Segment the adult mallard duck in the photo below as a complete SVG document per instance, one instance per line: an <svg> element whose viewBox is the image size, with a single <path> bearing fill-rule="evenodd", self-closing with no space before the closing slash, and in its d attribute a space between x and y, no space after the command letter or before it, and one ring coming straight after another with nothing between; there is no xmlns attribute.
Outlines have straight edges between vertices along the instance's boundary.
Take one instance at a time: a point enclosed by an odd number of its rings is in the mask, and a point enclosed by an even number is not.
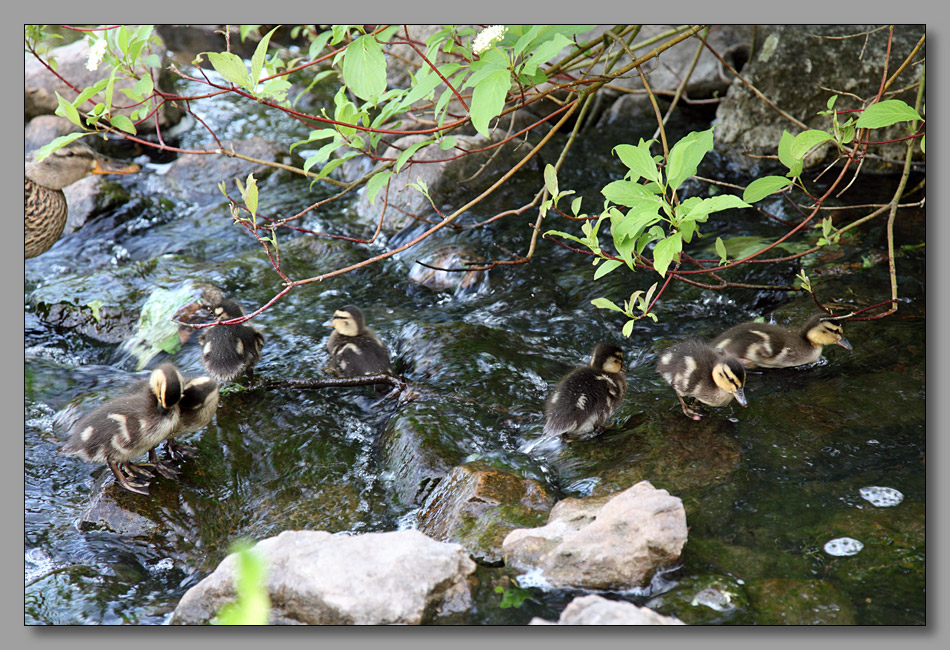
<svg viewBox="0 0 950 650"><path fill-rule="evenodd" d="M690 338L676 344L663 352L660 356L656 367L657 371L673 388L686 416L697 421L702 418L701 412L689 407L684 400L683 396L690 396L702 403L716 407L726 405L734 398L743 407L747 406L744 390L746 376L744 367L737 358L719 353L711 346L700 339Z"/></svg>
<svg viewBox="0 0 950 650"><path fill-rule="evenodd" d="M61 236L67 220L68 209L63 188L91 174L126 174L138 171L141 166L101 156L82 141L75 141L51 153L41 162L32 161L25 163L25 214L24 218L25 240L25 258L35 257L49 249Z"/></svg>
<svg viewBox="0 0 950 650"><path fill-rule="evenodd" d="M831 317L823 314L815 314L808 319L800 331L796 332L775 324L750 322L739 324L727 330L714 339L711 344L717 350L736 357L747 367L781 368L803 365L817 361L822 352L823 346L835 344L851 351L852 346L844 336L842 326Z"/></svg>
<svg viewBox="0 0 950 650"><path fill-rule="evenodd" d="M136 382L127 394L110 400L78 421L72 429L70 437L60 452L66 455L75 455L88 461L107 464L121 487L136 493L148 494L148 480L153 474L144 467L130 462L148 452L155 468L165 476L173 476L176 472L154 458L154 448L179 426L179 404L184 383L180 374L172 364L163 364L151 372L148 382Z"/></svg>
<svg viewBox="0 0 950 650"><path fill-rule="evenodd" d="M200 337L203 365L211 376L220 381L233 381L245 373L253 383L253 371L260 358L265 339L258 329L245 323L230 325L215 325L202 331ZM238 302L228 299L222 299L212 308L217 321L226 321L244 316L245 312Z"/></svg>
<svg viewBox="0 0 950 650"><path fill-rule="evenodd" d="M384 373L392 374L393 370L388 351L384 343L372 329L366 326L362 311L357 306L347 305L335 312L331 320L327 325L334 328L328 341L327 347L332 362L344 376L354 377Z"/></svg>
<svg viewBox="0 0 950 650"><path fill-rule="evenodd" d="M626 392L626 379L623 373L623 352L616 344L600 343L594 348L589 366L575 367L559 381L547 399L545 405L544 438L561 435L566 440L582 440L595 437L602 426L618 407Z"/></svg>

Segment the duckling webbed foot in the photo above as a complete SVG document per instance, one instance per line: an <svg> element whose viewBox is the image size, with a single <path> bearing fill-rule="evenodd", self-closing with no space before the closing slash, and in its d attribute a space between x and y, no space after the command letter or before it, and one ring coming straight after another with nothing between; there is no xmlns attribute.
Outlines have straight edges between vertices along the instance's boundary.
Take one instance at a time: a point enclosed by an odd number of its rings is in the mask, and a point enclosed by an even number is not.
<svg viewBox="0 0 950 650"><path fill-rule="evenodd" d="M123 471L126 467L118 465L115 461L108 461L108 466L113 473L118 484L127 490L136 493L145 495L149 495L149 482L141 479L128 478Z"/></svg>
<svg viewBox="0 0 950 650"><path fill-rule="evenodd" d="M166 455L172 460L176 462L182 462L188 459L194 458L198 453L195 447L190 446L175 442L171 440L166 441L165 449Z"/></svg>
<svg viewBox="0 0 950 650"><path fill-rule="evenodd" d="M700 410L689 407L680 395L676 395L678 399L681 404L683 412L687 417L695 421L700 421L705 413Z"/></svg>
<svg viewBox="0 0 950 650"><path fill-rule="evenodd" d="M138 478L143 479L147 482L149 479L154 478L155 474L149 469L150 464L146 463L133 464L130 461L119 466L127 477L134 480Z"/></svg>
<svg viewBox="0 0 950 650"><path fill-rule="evenodd" d="M177 477L180 473L180 471L172 467L158 458L154 448L149 451L148 455L150 463L163 477L171 479L177 479Z"/></svg>

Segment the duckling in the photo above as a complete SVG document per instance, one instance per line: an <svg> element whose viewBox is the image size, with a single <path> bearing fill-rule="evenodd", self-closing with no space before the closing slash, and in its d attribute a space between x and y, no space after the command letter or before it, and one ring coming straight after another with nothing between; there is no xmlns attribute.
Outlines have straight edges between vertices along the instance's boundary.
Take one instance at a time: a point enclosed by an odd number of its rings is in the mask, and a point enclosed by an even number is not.
<svg viewBox="0 0 950 650"><path fill-rule="evenodd" d="M329 338L327 348L333 363L345 376L351 377L384 373L392 374L393 370L388 351L386 346L372 329L366 326L362 311L356 306L348 305L336 311L328 325L334 329ZM377 391L383 386L379 384Z"/></svg>
<svg viewBox="0 0 950 650"><path fill-rule="evenodd" d="M589 366L580 366L573 369L559 381L545 402L545 413L544 438L560 435L567 440L583 440L595 437L604 423L615 411L623 399L626 389L626 379L623 373L623 352L619 346L608 343L599 343L594 348Z"/></svg>
<svg viewBox="0 0 950 650"><path fill-rule="evenodd" d="M112 399L79 420L73 428L69 439L60 452L65 455L76 455L88 461L107 464L121 487L136 493L148 494L148 479L153 476L146 468L130 463L133 459L149 452L179 426L179 402L182 396L183 379L173 364L163 364L151 372L148 382L136 382L126 395ZM162 463L153 461L156 469L164 475L171 469Z"/></svg>
<svg viewBox="0 0 950 650"><path fill-rule="evenodd" d="M264 338L258 329L245 323L232 325L215 325L202 331L200 338L202 349L202 362L209 374L219 381L232 381L246 373L249 380L253 383L253 369L260 359ZM214 306L213 310L216 320L223 321L245 316L245 312L239 303L233 300L222 299Z"/></svg>
<svg viewBox="0 0 950 650"><path fill-rule="evenodd" d="M782 368L809 364L819 359L824 345L836 344L851 351L852 345L843 335L842 326L831 317L821 314L815 314L809 318L798 333L775 324L751 322L739 324L725 331L712 341L712 346L718 350L735 356L747 367Z"/></svg>
<svg viewBox="0 0 950 650"><path fill-rule="evenodd" d="M746 380L745 369L736 357L718 353L712 346L699 339L690 338L672 346L661 354L656 367L657 371L673 388L686 416L697 421L702 418L701 412L688 407L682 396L691 396L702 403L716 407L726 405L734 398L741 406L746 407L747 403L743 388Z"/></svg>
<svg viewBox="0 0 950 650"><path fill-rule="evenodd" d="M179 426L166 438L165 448L168 455L172 458L180 461L194 454L194 449L185 445L175 442L174 437L184 435L198 431L208 425L213 417L219 403L219 391L218 384L213 378L205 376L188 379L184 386L181 399L178 404L180 413Z"/></svg>
<svg viewBox="0 0 950 650"><path fill-rule="evenodd" d="M25 164L25 209L24 213L25 259L35 257L52 247L62 234L67 221L68 208L63 188L91 174L127 174L139 171L140 166L98 155L91 147L79 140L54 151L41 162L30 161Z"/></svg>

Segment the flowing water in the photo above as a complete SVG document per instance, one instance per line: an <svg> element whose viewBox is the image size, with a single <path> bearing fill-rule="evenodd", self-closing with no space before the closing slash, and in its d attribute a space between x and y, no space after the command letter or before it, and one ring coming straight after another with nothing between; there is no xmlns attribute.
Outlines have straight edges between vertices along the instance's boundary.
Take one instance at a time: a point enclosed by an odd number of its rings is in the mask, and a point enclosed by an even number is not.
<svg viewBox="0 0 950 650"><path fill-rule="evenodd" d="M190 203L164 191L156 167L115 182L131 199L25 265L25 623L162 624L186 590L215 568L237 538L262 539L287 529L368 532L411 527L416 506L397 498L392 472L383 467L376 442L385 428L406 417L438 422L445 458L454 464L479 457L544 483L557 498L611 493L645 479L683 499L690 533L681 564L643 592L611 595L650 605L692 623L773 623L782 612L801 609L799 621L922 625L925 621L925 262L923 214L903 213L898 225L900 317L845 324L854 351L826 348L824 361L807 368L749 373L746 409L731 404L694 423L683 417L672 391L653 370L659 349L687 335L711 336L734 323L772 312L784 323L798 323L814 309L810 297L772 291L728 290L720 293L672 283L655 310L660 322L638 321L628 339L619 334L624 320L589 303L601 295L618 302L656 279L619 270L593 284L590 260L543 239L532 263L493 269L482 289L458 296L421 287L407 278L418 250L334 279L296 289L253 321L267 337L257 374L263 380L321 377L326 371L327 320L340 305L357 304L392 349L396 369L425 394L416 402L381 401L363 388L225 390L214 422L187 441L199 450L177 482L156 478L149 498L115 489L107 469L57 454L65 435L61 423L117 394L139 372L124 343L150 293L202 283L215 285L250 309L267 302L281 287L261 248L230 220L225 202ZM555 381L573 365L582 364L599 340L619 342L626 351L629 391L610 432L546 456L522 451L540 435L543 399ZM807 263L821 299L858 307L889 297L883 224L866 226L851 244ZM481 567L476 606L463 622L522 624L537 614L552 620L575 593L529 588L521 607L503 607L492 584L514 585L503 569ZM585 208L597 210L598 189L621 174L610 147L650 134L646 124L642 135L604 131L586 136L559 182L585 196ZM280 241L285 270L295 279L315 275L389 249L394 237L365 245L290 235ZM476 230L443 230L436 244L464 244L484 258L505 258L502 249L525 252L535 215L523 215ZM301 137L290 125L226 104L203 116L226 137ZM308 205L328 192L290 174L276 173L261 182L261 211L284 215ZM732 213L705 226L708 237L774 237L784 230L755 215ZM354 224L354 203L337 203L307 218L307 228L366 238L373 228ZM538 178L527 174L465 218L472 222L524 203L537 190ZM112 339L56 318L50 306L65 303L81 313L96 302L121 334ZM799 268L793 264L746 269L727 277L738 281L790 284ZM191 340L171 357L187 376L202 373L197 343ZM896 488L904 498L896 505L876 506L861 495L863 487ZM852 537L865 545L856 556L834 556L825 551L827 541ZM860 204L881 199L880 181L854 187L847 199ZM702 589L731 593L730 606L704 605L693 596ZM711 159L704 174L746 183ZM120 531L88 524L103 513ZM196 130L181 143L191 147L202 139ZM551 222L548 228L573 229L577 225Z"/></svg>

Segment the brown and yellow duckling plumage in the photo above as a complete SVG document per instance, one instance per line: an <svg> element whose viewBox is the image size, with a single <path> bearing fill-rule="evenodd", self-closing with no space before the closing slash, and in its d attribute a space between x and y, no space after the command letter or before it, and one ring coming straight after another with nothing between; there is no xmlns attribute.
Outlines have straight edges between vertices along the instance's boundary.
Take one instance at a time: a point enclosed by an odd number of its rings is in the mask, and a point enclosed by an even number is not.
<svg viewBox="0 0 950 650"><path fill-rule="evenodd" d="M748 368L762 367L767 368L777 368L792 367L812 363L818 360L825 345L838 345L851 351L852 346L844 336L842 326L832 317L822 314L815 314L808 319L801 330L797 332L775 324L751 322L739 324L727 330L714 339L711 345L721 352L735 356Z"/></svg>
<svg viewBox="0 0 950 650"><path fill-rule="evenodd" d="M208 373L219 381L233 381L245 373L252 382L254 368L260 359L265 338L258 329L246 323L230 325L215 325L202 331L200 338L202 349L202 362ZM223 299L212 308L217 321L226 321L244 316L245 312L238 302L228 299Z"/></svg>
<svg viewBox="0 0 950 650"><path fill-rule="evenodd" d="M174 438L196 432L209 424L215 413L219 402L219 389L217 381L207 375L187 380L182 391L182 396L178 404L180 414L178 427L166 438L165 448L170 457L179 461L194 454L193 449L175 441Z"/></svg>
<svg viewBox="0 0 950 650"><path fill-rule="evenodd" d="M362 311L357 306L347 305L336 311L328 325L334 328L328 341L327 347L332 363L344 376L351 377L378 374L392 374L393 370L387 347L375 332L366 325Z"/></svg>
<svg viewBox="0 0 950 650"><path fill-rule="evenodd" d="M626 390L626 379L623 373L623 352L619 346L608 343L600 343L594 348L589 366L575 367L559 381L547 399L545 405L544 437L560 436L568 440L582 440L592 438L600 433L600 429L621 403Z"/></svg>
<svg viewBox="0 0 950 650"><path fill-rule="evenodd" d="M694 420L699 420L703 417L699 411L689 407L682 397L690 396L702 403L715 407L724 406L734 398L743 407L748 406L744 393L745 369L738 359L733 356L720 354L711 346L698 338L690 338L675 344L660 354L656 368L658 373L673 387L685 415Z"/></svg>
<svg viewBox="0 0 950 650"><path fill-rule="evenodd" d="M78 421L71 430L71 436L60 452L66 455L75 455L87 461L106 464L122 487L135 493L148 494L148 480L152 472L130 461L147 453L155 468L165 476L173 476L175 472L155 458L154 448L178 428L180 415L178 404L181 399L184 381L173 364L163 364L151 372L148 381L135 383L127 394L110 400Z"/></svg>
<svg viewBox="0 0 950 650"><path fill-rule="evenodd" d="M52 247L62 234L67 221L68 209L63 188L91 174L124 174L136 172L141 168L138 164L115 160L98 154L84 142L76 141L53 152L40 162L30 161L25 164L25 199L24 216L25 258L35 257Z"/></svg>

